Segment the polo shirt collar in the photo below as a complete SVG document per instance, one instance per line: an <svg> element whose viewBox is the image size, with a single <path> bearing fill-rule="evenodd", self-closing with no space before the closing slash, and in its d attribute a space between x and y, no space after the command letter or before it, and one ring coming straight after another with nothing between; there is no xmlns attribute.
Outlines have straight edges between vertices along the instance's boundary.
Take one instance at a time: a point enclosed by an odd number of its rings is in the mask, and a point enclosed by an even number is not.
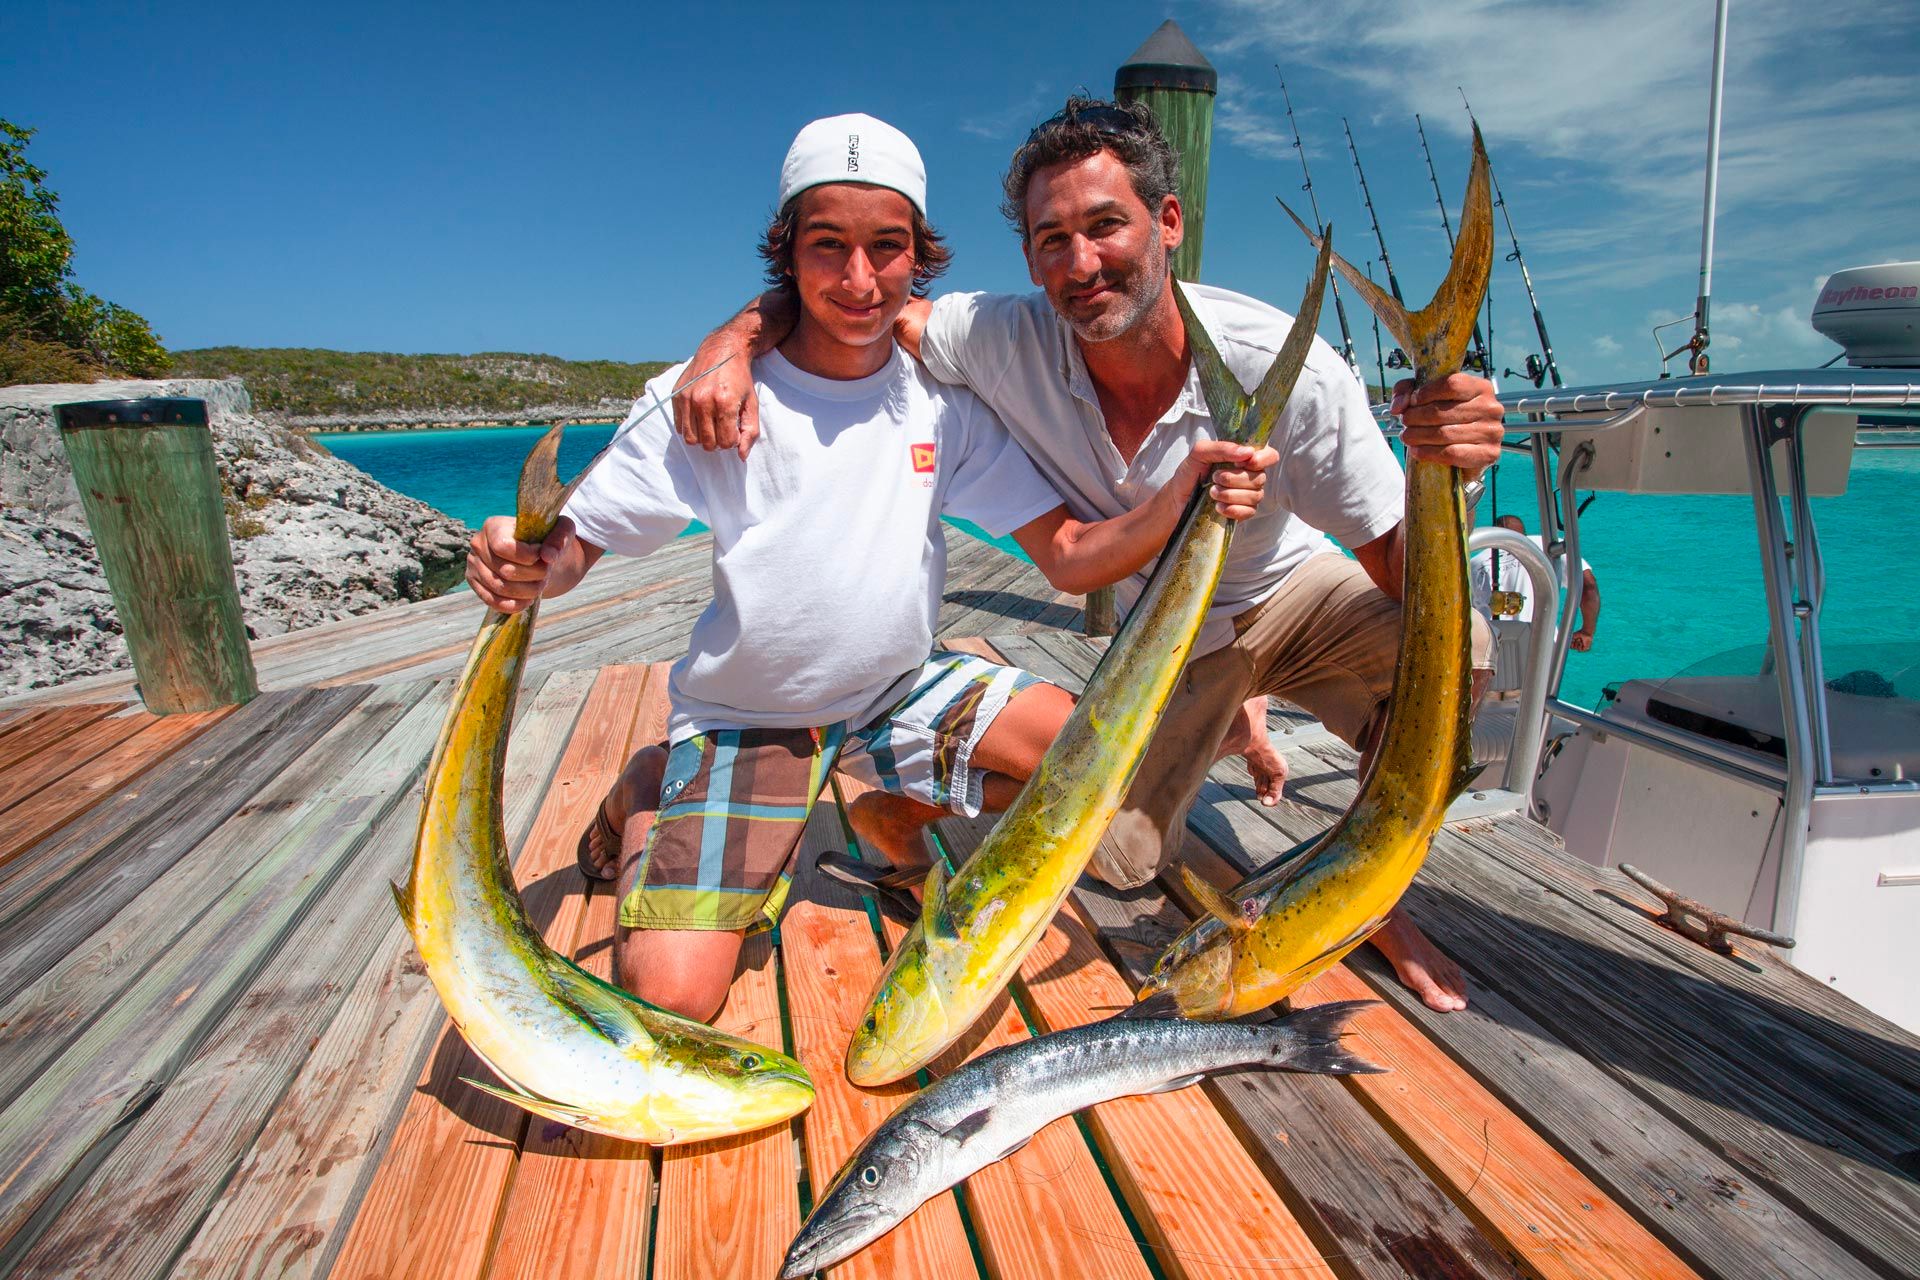
<svg viewBox="0 0 1920 1280"><path fill-rule="evenodd" d="M1071 327L1042 295L1042 300L1053 320L1057 343L1057 370L1070 392L1098 413L1102 413L1097 395ZM1211 417L1201 384L1197 361L1189 358L1185 383L1173 402L1158 420L1156 426L1173 424L1189 413L1204 417ZM1189 291L1188 299L1201 323L1219 346L1219 335L1205 302Z"/></svg>

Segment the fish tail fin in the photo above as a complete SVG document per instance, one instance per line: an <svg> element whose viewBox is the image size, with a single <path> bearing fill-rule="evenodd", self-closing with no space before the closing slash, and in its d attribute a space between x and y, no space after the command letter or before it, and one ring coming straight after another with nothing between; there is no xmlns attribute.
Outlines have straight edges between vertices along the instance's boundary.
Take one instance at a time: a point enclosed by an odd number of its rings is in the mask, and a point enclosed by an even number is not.
<svg viewBox="0 0 1920 1280"><path fill-rule="evenodd" d="M1245 438L1244 426L1252 401L1220 355L1210 335L1192 310L1183 286L1175 280L1173 292L1183 324L1217 438L1236 441Z"/></svg>
<svg viewBox="0 0 1920 1280"><path fill-rule="evenodd" d="M390 882L390 888L396 906L403 921L411 933L414 923L414 914L412 897L410 889L395 882Z"/></svg>
<svg viewBox="0 0 1920 1280"><path fill-rule="evenodd" d="M567 500L571 496L572 486L561 484L557 472L557 457L565 425L557 422L535 445L524 462L519 479L515 535L518 541L537 543L543 541L556 523Z"/></svg>
<svg viewBox="0 0 1920 1280"><path fill-rule="evenodd" d="M1473 153L1467 191L1462 205L1461 222L1449 272L1427 306L1410 318L1414 342L1408 353L1416 356L1423 379L1460 368L1469 344L1490 273L1493 244L1493 230L1488 161L1477 123L1473 127Z"/></svg>
<svg viewBox="0 0 1920 1280"><path fill-rule="evenodd" d="M1387 1070L1350 1052L1342 1044L1343 1037L1351 1032L1348 1024L1354 1015L1381 1002L1373 1000L1351 1000L1318 1005L1284 1016L1276 1025L1276 1049L1271 1065L1296 1072L1339 1075L1383 1073Z"/></svg>
<svg viewBox="0 0 1920 1280"><path fill-rule="evenodd" d="M1400 302L1342 256L1328 251L1327 237L1309 226L1282 200L1281 207L1316 248L1329 255L1331 268L1342 276L1387 328L1402 347L1410 353L1416 350L1412 317Z"/></svg>

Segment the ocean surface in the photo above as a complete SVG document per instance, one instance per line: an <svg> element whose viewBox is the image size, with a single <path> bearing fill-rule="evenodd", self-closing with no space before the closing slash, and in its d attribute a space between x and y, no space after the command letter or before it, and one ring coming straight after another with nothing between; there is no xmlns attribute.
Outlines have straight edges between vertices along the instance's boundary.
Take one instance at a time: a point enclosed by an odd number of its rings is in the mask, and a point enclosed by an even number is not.
<svg viewBox="0 0 1920 1280"><path fill-rule="evenodd" d="M1605 685L1631 678L1664 678L1687 672L1730 674L1759 671L1767 630L1752 503L1746 496L1648 496L1600 493L1581 517L1582 553L1594 570L1603 601L1594 650L1570 655L1562 692L1569 701L1593 706ZM1812 501L1828 576L1822 631L1829 679L1860 670L1875 671L1909 697L1920 698L1920 585L1902 569L1899 550L1920 506L1920 449L1862 449L1855 452L1847 494ZM332 451L384 483L476 527L487 515L511 512L518 468L542 428L328 434L316 437ZM1531 468L1526 459L1508 459L1496 487L1500 513L1515 512L1536 530ZM560 454L560 473L568 477L607 444L614 426L570 427ZM1484 498L1476 518L1488 523L1496 513ZM1018 555L1011 540L989 540Z"/></svg>

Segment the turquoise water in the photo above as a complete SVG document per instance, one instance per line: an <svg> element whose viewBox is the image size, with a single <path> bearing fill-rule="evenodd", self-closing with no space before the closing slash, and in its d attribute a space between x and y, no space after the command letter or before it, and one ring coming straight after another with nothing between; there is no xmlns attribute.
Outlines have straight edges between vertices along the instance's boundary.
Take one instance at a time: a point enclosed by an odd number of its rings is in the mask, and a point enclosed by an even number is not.
<svg viewBox="0 0 1920 1280"><path fill-rule="evenodd" d="M1600 494L1581 518L1583 554L1594 569L1603 600L1594 651L1570 654L1563 692L1571 701L1591 706L1606 684L1631 677L1666 677L1691 668L1755 671L1767 629L1752 504L1746 496L1643 496ZM1829 580L1823 627L1829 676L1871 666L1905 687L1920 636L1920 598L1899 550L1920 500L1920 449L1856 450L1847 495L1812 502ZM474 527L489 515L511 511L517 468L543 428L499 428L428 432L354 433L318 437L331 451L390 487L424 501ZM1501 465L1499 513L1514 512L1536 528L1530 463L1511 457ZM606 444L614 426L570 427L561 450L560 473L569 476ZM1477 516L1485 523L1495 514L1485 499ZM1017 556L1019 548L1008 539L989 539Z"/></svg>

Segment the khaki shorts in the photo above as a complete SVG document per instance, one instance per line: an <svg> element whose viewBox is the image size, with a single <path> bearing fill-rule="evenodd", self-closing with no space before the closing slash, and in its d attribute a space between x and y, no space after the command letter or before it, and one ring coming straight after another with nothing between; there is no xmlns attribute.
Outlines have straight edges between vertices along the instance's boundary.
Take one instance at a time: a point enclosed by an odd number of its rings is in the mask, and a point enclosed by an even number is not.
<svg viewBox="0 0 1920 1280"><path fill-rule="evenodd" d="M1377 734L1391 689L1401 626L1401 606L1378 589L1357 562L1336 553L1314 556L1288 576L1272 596L1233 618L1236 636L1232 643L1188 663L1127 798L1094 853L1090 870L1104 882L1127 889L1147 882L1178 850L1185 819L1239 707L1254 695L1276 695L1303 708L1349 745L1362 749ZM1483 617L1473 612L1473 665L1485 669L1491 662L1491 635Z"/></svg>

